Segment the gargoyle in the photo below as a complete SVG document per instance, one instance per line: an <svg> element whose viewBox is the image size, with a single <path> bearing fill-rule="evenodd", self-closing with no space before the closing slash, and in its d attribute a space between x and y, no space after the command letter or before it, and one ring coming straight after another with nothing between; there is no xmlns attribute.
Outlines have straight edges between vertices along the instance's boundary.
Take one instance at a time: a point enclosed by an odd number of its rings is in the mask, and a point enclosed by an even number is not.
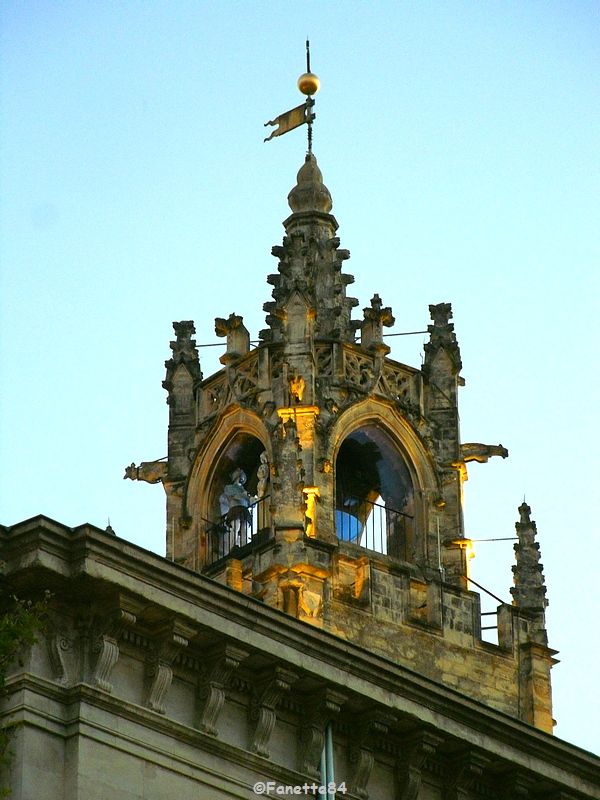
<svg viewBox="0 0 600 800"><path fill-rule="evenodd" d="M476 461L479 463L486 463L490 457L497 456L505 458L509 455L508 450L501 445L487 445L479 443L466 443L461 445L460 450L462 458L465 462Z"/></svg>
<svg viewBox="0 0 600 800"><path fill-rule="evenodd" d="M301 375L291 376L289 380L290 393L293 398L296 402L301 403L303 396L305 387L305 383L304 379Z"/></svg>
<svg viewBox="0 0 600 800"><path fill-rule="evenodd" d="M166 461L152 461L150 462L143 462L137 467L134 462L129 466L125 468L125 472L124 479L138 480L147 482L151 484L162 482L167 475L168 465Z"/></svg>

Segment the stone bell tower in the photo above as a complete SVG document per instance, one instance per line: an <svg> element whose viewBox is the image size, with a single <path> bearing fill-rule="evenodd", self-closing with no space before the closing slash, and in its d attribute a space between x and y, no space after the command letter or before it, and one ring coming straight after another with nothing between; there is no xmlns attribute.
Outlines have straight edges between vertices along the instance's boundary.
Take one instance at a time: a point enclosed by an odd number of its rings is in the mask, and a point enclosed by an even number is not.
<svg viewBox="0 0 600 800"><path fill-rule="evenodd" d="M526 573L527 554L536 552L535 527L522 511L513 605L501 604L497 613L498 645L482 641L479 595L471 591L468 573L470 543L464 534L461 497L467 462L509 455L501 445L461 444L457 398L462 364L449 303L429 305L431 320L422 369L391 360L383 331L395 323L392 311L376 293L359 321L351 318L358 301L346 294L353 277L341 270L350 253L340 247L331 198L313 154L308 155L287 198L291 209L282 244L271 249L278 262L277 272L268 276L273 299L264 305L267 326L254 349L240 315L216 319L216 335L227 338L222 370L207 378L201 374L192 321L177 322L164 384L169 404L168 459L128 468L128 477L163 483L167 497L167 557L306 622L354 642L504 712L552 731L549 672L554 652L548 649L544 625L545 587L536 561L534 590Z"/></svg>

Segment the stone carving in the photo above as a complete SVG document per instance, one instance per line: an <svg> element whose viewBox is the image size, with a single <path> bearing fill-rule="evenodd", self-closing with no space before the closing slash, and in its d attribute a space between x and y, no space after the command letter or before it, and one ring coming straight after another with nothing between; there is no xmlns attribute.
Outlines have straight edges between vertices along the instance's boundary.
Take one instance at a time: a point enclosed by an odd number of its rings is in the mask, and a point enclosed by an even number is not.
<svg viewBox="0 0 600 800"><path fill-rule="evenodd" d="M351 750L349 759L353 767L352 783L351 783L353 792L356 796L365 800L369 797L366 787L369 780L374 762L374 757L372 748L364 746L362 747L356 747Z"/></svg>
<svg viewBox="0 0 600 800"><path fill-rule="evenodd" d="M203 676L200 682L198 693L198 720L197 727L203 732L216 737L218 733L216 725L225 700L225 689L231 675L248 655L246 651L232 645L224 645L209 655Z"/></svg>
<svg viewBox="0 0 600 800"><path fill-rule="evenodd" d="M277 667L255 683L253 698L249 715L254 723L250 747L250 751L266 758L270 757L268 746L276 721L276 708L282 695L289 692L292 685L297 679L297 674L283 668Z"/></svg>
<svg viewBox="0 0 600 800"><path fill-rule="evenodd" d="M399 800L418 800L422 782L422 772L426 759L433 755L438 746L443 742L442 738L431 733L423 730L401 741L398 761L396 767L396 773L399 792Z"/></svg>
<svg viewBox="0 0 600 800"><path fill-rule="evenodd" d="M319 616L322 609L322 595L316 592L311 591L303 587L300 588L298 601L299 609L304 616L311 618L315 618Z"/></svg>
<svg viewBox="0 0 600 800"><path fill-rule="evenodd" d="M336 718L346 700L346 696L338 692L327 688L315 694L307 705L304 718L302 722L299 740L300 754L300 771L307 774L314 779L320 779L319 764L324 743L325 727Z"/></svg>
<svg viewBox="0 0 600 800"><path fill-rule="evenodd" d="M257 388L258 380L258 351L251 354L242 362L236 366L235 377L232 386L232 390L237 399L241 399L246 397Z"/></svg>
<svg viewBox="0 0 600 800"><path fill-rule="evenodd" d="M173 378L179 365L184 364L195 385L202 380L202 376L196 343L191 337L195 332L194 321L172 322L176 336L176 340L171 342L170 346L173 353L172 358L164 362L167 370L166 377L162 385L169 393L170 398L174 390Z"/></svg>
<svg viewBox="0 0 600 800"><path fill-rule="evenodd" d="M348 250L339 250L339 239L334 235L338 225L334 217L317 209L325 206L315 201L315 197L329 197L313 155L299 173L298 184L290 193L289 198L296 211L284 223L286 230L282 245L273 247L272 253L278 260L278 274L269 276L268 280L273 286L272 296L274 301L264 305L270 330L260 333L264 341L281 341L284 333L284 322L288 322L287 332L288 340L303 341L303 332L312 337L312 310L318 311L314 320L314 335L321 339L336 335L346 341L353 341L357 324L350 319L352 309L359 301L346 296L346 287L354 278L341 272L342 263L350 256ZM297 303L294 293L302 295L304 308L293 308Z"/></svg>
<svg viewBox="0 0 600 800"><path fill-rule="evenodd" d="M376 391L388 397L397 402L402 401L406 402L409 398L411 383L411 377L408 372L385 365L377 382Z"/></svg>
<svg viewBox="0 0 600 800"><path fill-rule="evenodd" d="M270 476L270 467L268 461L268 455L266 451L263 451L260 456L260 464L257 471L257 496L259 500L267 494L267 488Z"/></svg>
<svg viewBox="0 0 600 800"><path fill-rule="evenodd" d="M394 719L392 715L384 712L375 711L361 716L356 722L354 730L353 743L350 748L349 760L353 767L352 776L350 781L353 793L362 800L367 800L368 796L367 786L374 762L373 750L376 746L375 736L386 736Z"/></svg>
<svg viewBox="0 0 600 800"><path fill-rule="evenodd" d="M331 345L320 345L315 347L316 369L317 374L321 377L328 377L332 375L333 354Z"/></svg>
<svg viewBox="0 0 600 800"><path fill-rule="evenodd" d="M250 346L250 338L249 333L243 324L243 318L233 312L227 319L221 318L215 318L215 332L218 337L226 337L227 343L226 353L220 359L222 364L228 364L241 358L249 352Z"/></svg>
<svg viewBox="0 0 600 800"><path fill-rule="evenodd" d="M249 507L257 501L258 497L250 495L245 488L247 478L243 469L239 468L231 473L231 483L226 485L219 499L222 518L229 535L229 551L234 546L242 546L247 543L249 526L251 525L251 516Z"/></svg>
<svg viewBox="0 0 600 800"><path fill-rule="evenodd" d="M383 326L392 327L395 321L390 307L382 308L382 302L378 294L375 294L371 300L371 307L363 310L364 319L361 325L361 344L364 349L375 352L379 352L384 354L389 352L390 348L383 344Z"/></svg>
<svg viewBox="0 0 600 800"><path fill-rule="evenodd" d="M423 372L426 377L430 376L431 371L435 357L439 349L443 348L449 355L455 372L458 373L462 367L460 351L454 331L454 325L449 321L452 317L452 307L448 302L429 306L430 316L434 323L427 328L430 335L430 341L424 345L425 359L423 366Z"/></svg>
<svg viewBox="0 0 600 800"><path fill-rule="evenodd" d="M289 378L289 386L290 394L294 401L301 404L305 388L305 383L304 378L300 375L294 375Z"/></svg>
<svg viewBox="0 0 600 800"><path fill-rule="evenodd" d="M75 676L73 666L73 639L65 632L55 628L50 630L46 640L48 653L54 679L60 684L64 686L68 686L75 680Z"/></svg>
<svg viewBox="0 0 600 800"><path fill-rule="evenodd" d="M373 379L373 358L346 350L344 353L345 380L349 383L362 389L367 391Z"/></svg>
<svg viewBox="0 0 600 800"><path fill-rule="evenodd" d="M534 788L534 782L531 777L512 771L505 775L498 776L497 782L500 784L500 796L501 800L528 800L532 795ZM558 795L556 799L557 800L562 795Z"/></svg>
<svg viewBox="0 0 600 800"><path fill-rule="evenodd" d="M143 462L137 467L134 462L129 466L125 468L125 474L122 479L127 479L143 481L152 484L163 482L167 476L168 470L168 462L165 460L155 460L157 461Z"/></svg>
<svg viewBox="0 0 600 800"><path fill-rule="evenodd" d="M190 628L181 629L180 625L172 625L166 631L159 635L158 639L152 648L147 667L147 673L150 680L146 701L148 708L161 714L166 714L165 699L172 682L173 673L172 668L174 661L181 651L188 646L190 640L186 637L191 637L194 631ZM187 636L182 635L184 632Z"/></svg>
<svg viewBox="0 0 600 800"><path fill-rule="evenodd" d="M92 684L110 693L113 687L110 681L110 675L119 657L118 641L126 626L133 626L136 622L136 615L130 611L123 608L119 608L108 615L101 623L103 630L96 639L92 650L97 654L92 676Z"/></svg>
<svg viewBox="0 0 600 800"><path fill-rule="evenodd" d="M509 454L507 449L501 445L487 445L479 443L466 443L460 445L460 451L462 459L466 462L475 461L479 463L486 463L490 457L499 456L503 458L507 458Z"/></svg>
<svg viewBox="0 0 600 800"><path fill-rule="evenodd" d="M116 640L106 635L102 636L97 645L99 651L94 671L93 680L93 684L107 692L112 692L112 684L108 681L109 676L119 657L119 648Z"/></svg>
<svg viewBox="0 0 600 800"><path fill-rule="evenodd" d="M471 800L472 795L471 791L477 786L483 774L484 768L488 763L488 759L483 755L475 751L468 751L453 757L448 765L446 777L446 792L443 800Z"/></svg>
<svg viewBox="0 0 600 800"><path fill-rule="evenodd" d="M537 530L536 523L530 519L531 509L524 501L519 508L520 520L515 526L518 538L518 542L514 544L516 563L512 568L514 586L510 589L514 605L531 613L532 617L532 640L547 645L547 636L545 628L545 609L548 604L546 597L546 589L543 571L543 565L540 561L540 549L539 544L536 540Z"/></svg>

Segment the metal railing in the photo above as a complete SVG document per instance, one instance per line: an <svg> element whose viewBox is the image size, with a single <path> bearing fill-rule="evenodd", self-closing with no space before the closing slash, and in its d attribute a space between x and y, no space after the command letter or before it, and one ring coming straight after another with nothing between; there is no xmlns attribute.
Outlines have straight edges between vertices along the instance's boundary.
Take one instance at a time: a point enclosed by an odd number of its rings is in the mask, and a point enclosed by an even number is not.
<svg viewBox="0 0 600 800"><path fill-rule="evenodd" d="M218 520L209 522L206 528L207 542L206 565L211 564L231 554L238 553L253 542L260 533L271 528L271 516L268 503L269 495L263 497L248 507L239 506L232 509Z"/></svg>
<svg viewBox="0 0 600 800"><path fill-rule="evenodd" d="M354 498L347 498L342 501L342 508L336 509L336 531L339 539L353 543L370 550L404 560L411 560L413 516L381 504Z"/></svg>

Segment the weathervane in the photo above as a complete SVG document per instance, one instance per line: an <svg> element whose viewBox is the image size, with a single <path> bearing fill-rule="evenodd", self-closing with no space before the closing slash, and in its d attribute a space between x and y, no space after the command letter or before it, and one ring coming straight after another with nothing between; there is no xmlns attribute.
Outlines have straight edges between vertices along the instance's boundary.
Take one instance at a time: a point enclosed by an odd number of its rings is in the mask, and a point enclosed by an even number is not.
<svg viewBox="0 0 600 800"><path fill-rule="evenodd" d="M318 76L311 72L310 61L310 44L307 38L306 43L306 58L307 70L298 79L297 84L298 88L307 98L304 103L292 109L265 123L265 126L279 126L264 141L269 141L276 136L280 136L306 123L308 127L308 153L312 153L312 124L316 116L312 110L315 103L313 95L317 93L320 87L320 82Z"/></svg>

